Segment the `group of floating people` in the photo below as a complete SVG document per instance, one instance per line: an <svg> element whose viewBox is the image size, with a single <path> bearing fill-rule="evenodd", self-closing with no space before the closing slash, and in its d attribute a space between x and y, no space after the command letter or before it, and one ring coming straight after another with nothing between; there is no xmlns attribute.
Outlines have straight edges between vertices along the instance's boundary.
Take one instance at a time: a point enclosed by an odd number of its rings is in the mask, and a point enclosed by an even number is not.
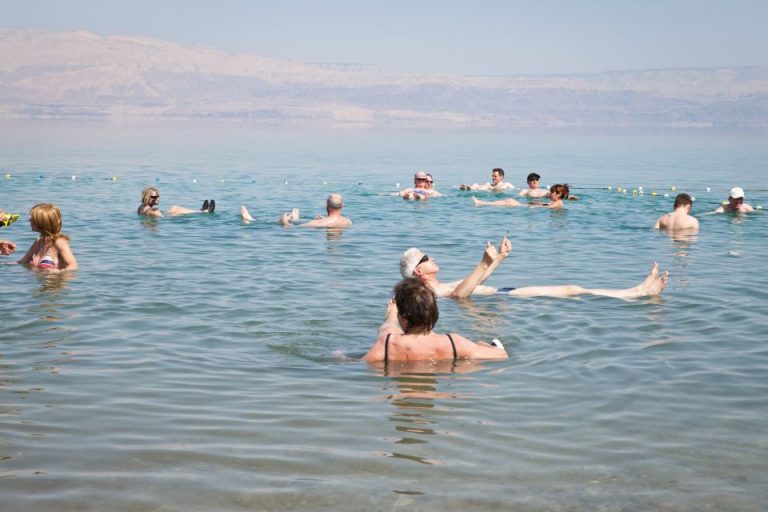
<svg viewBox="0 0 768 512"><path fill-rule="evenodd" d="M475 295L504 295L516 297L569 297L589 295L628 299L659 295L668 283L669 272L660 273L656 262L643 281L633 287L624 289L586 288L575 285L550 285L515 288L495 288L483 284L511 252L511 243L505 236L497 246L487 242L480 261L465 279L448 283L440 282L437 277L440 269L434 258L414 247L405 250L400 260L400 272L403 279L395 287L376 341L362 359L368 362L415 361L453 359L507 359L507 352L499 340L474 342L458 334L439 334L433 331L439 316L437 297L465 298ZM39 235L18 263L45 272L64 272L76 270L79 266L69 244L70 238L62 232L62 217L60 209L52 203L40 203L31 208L29 216L30 228ZM352 225L351 220L342 215L343 197L335 192L326 198L326 216L319 216L308 222L300 223L300 211L295 208L278 219L280 225L323 228L342 228ZM673 210L658 219L653 228L671 231L696 231L699 227L698 220L691 215L693 200L686 192L675 197ZM550 203L530 202L532 207L563 208L563 200L572 199L567 183L540 188L540 176L534 172L527 177L528 188L521 190L518 196L536 199L549 196ZM434 189L434 178L429 174L420 170L414 176L414 186L397 193L407 200L422 200L443 195ZM159 207L160 193L156 187L148 186L143 190L137 215L149 217L164 217ZM515 187L504 181L504 170L497 168L492 170L491 181L485 184L459 185L460 190L481 191L512 191ZM735 187L730 190L728 201L711 213L752 212L753 208L746 203L743 188ZM173 206L166 211L167 216L214 213L216 207L215 200L205 200L200 210ZM511 198L495 201L482 201L473 196L473 203L478 206L523 206L520 202ZM8 214L0 209L0 227L8 227L20 218L18 214ZM17 249L13 242L0 239L0 255L10 255ZM240 218L246 223L254 220L244 205L240 207Z"/></svg>

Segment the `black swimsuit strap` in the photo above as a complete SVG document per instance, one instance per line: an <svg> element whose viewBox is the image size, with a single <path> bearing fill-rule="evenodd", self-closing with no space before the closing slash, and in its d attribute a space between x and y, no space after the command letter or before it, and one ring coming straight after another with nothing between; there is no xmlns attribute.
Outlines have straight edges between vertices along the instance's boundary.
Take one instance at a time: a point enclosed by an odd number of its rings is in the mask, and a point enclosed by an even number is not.
<svg viewBox="0 0 768 512"><path fill-rule="evenodd" d="M385 349L384 362L386 363L388 360L388 346L391 333L388 333L385 342Z"/></svg>
<svg viewBox="0 0 768 512"><path fill-rule="evenodd" d="M453 358L455 362L457 359L457 353L455 344L453 339L450 333L447 333L447 335L449 339L452 346L453 354Z"/></svg>

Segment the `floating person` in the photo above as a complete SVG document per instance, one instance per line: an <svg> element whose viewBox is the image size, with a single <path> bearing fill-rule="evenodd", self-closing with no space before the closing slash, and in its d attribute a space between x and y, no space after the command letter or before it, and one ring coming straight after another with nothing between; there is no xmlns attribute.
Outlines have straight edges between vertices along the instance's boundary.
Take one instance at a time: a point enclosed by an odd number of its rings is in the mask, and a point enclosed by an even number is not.
<svg viewBox="0 0 768 512"><path fill-rule="evenodd" d="M444 194L438 192L434 187L434 179L431 174L427 173L426 176L427 178L424 185L425 190L427 190L429 197L442 197Z"/></svg>
<svg viewBox="0 0 768 512"><path fill-rule="evenodd" d="M5 240L0 240L0 255L9 255L16 251L16 244L13 242Z"/></svg>
<svg viewBox="0 0 768 512"><path fill-rule="evenodd" d="M427 182L433 178L424 171L419 171L414 174L414 187L405 189L399 193L405 200L423 200L432 197L438 197L442 195L432 188L427 188L428 183Z"/></svg>
<svg viewBox="0 0 768 512"><path fill-rule="evenodd" d="M13 214L7 213L0 209L0 228L4 227L8 227L19 219L19 214Z"/></svg>
<svg viewBox="0 0 768 512"><path fill-rule="evenodd" d="M734 212L745 213L754 212L753 207L745 202L745 195L743 189L740 187L734 187L729 191L728 203L716 209L713 213L727 213Z"/></svg>
<svg viewBox="0 0 768 512"><path fill-rule="evenodd" d="M159 202L160 195L158 189L149 185L142 192L142 203L136 213L141 216L160 217L164 216L157 206ZM214 200L205 200L200 210L195 210L177 206L171 206L167 211L167 216L175 216L199 213L214 213L216 205Z"/></svg>
<svg viewBox="0 0 768 512"><path fill-rule="evenodd" d="M680 193L675 198L673 208L673 212L668 213L659 218L653 228L670 231L695 230L699 230L699 221L694 217L690 215L692 210L693 202L691 196L685 193Z"/></svg>
<svg viewBox="0 0 768 512"><path fill-rule="evenodd" d="M30 266L48 272L60 272L78 269L78 264L69 244L69 237L61 233L62 223L62 218L60 210L56 205L48 203L41 203L34 206L30 211L30 226L33 231L39 233L38 237L18 263Z"/></svg>
<svg viewBox="0 0 768 512"><path fill-rule="evenodd" d="M504 181L505 171L500 168L493 168L491 176L491 182L481 185L477 183L470 185L462 184L459 186L460 190L491 191L502 191L515 189L514 185L511 184Z"/></svg>
<svg viewBox="0 0 768 512"><path fill-rule="evenodd" d="M388 304L384 323L380 327L377 340L362 359L367 362L384 362L395 361L402 362L431 360L486 359L508 359L507 352L499 341L476 343L458 334L439 334L432 331L439 317L436 294L432 288L416 278L406 278L394 287L394 297Z"/></svg>
<svg viewBox="0 0 768 512"><path fill-rule="evenodd" d="M527 177L528 188L520 190L518 195L520 196L532 198L540 198L548 196L548 189L545 187L540 189L540 175L532 171Z"/></svg>
<svg viewBox="0 0 768 512"><path fill-rule="evenodd" d="M440 269L435 260L416 248L411 248L404 252L400 261L400 269L402 277L417 277L432 288L438 296L460 298L476 295L504 294L516 297L533 297L542 296L563 298L581 295L593 295L627 299L659 295L668 283L669 273L659 274L658 264L654 263L650 272L642 282L633 287L625 289L590 289L575 285L557 285L499 289L482 284L508 255L512 246L505 237L497 250L488 242L481 261L469 276L462 280L448 283L440 283L437 276Z"/></svg>
<svg viewBox="0 0 768 512"><path fill-rule="evenodd" d="M556 184L549 188L549 193L550 203L531 202L530 207L544 207L554 209L564 208L563 199L569 199L570 192L568 184Z"/></svg>
<svg viewBox="0 0 768 512"><path fill-rule="evenodd" d="M343 195L336 193L327 196L326 205L327 217L319 216L311 221L298 225L298 227L337 228L346 227L351 225L352 221L342 215L343 201ZM286 213L282 215L279 222L284 226L290 226L299 221L299 210L295 207L291 213ZM252 220L245 207L241 207L241 216L246 220ZM243 214L247 215L247 219Z"/></svg>
<svg viewBox="0 0 768 512"><path fill-rule="evenodd" d="M543 207L556 209L564 207L563 199L568 199L570 191L567 184L555 184L550 189L544 191L546 195L549 195L551 202L549 203L533 202L526 204L520 202L512 198L492 201L487 201L481 200L474 196L472 198L473 206L489 206L512 207L526 206L535 207Z"/></svg>

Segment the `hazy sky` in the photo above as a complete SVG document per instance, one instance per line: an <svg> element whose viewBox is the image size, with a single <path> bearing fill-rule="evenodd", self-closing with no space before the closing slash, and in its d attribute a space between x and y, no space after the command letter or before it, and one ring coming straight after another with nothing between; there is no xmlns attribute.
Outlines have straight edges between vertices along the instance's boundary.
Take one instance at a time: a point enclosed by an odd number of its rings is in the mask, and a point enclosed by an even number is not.
<svg viewBox="0 0 768 512"><path fill-rule="evenodd" d="M232 52L243 52L303 62L338 62L371 64L395 71L456 73L474 75L506 75L526 73L571 73L629 69L759 65L768 64L768 0L477 0L471 1L437 0L282 0L267 1L255 0L0 0L0 27L90 31L102 35L131 35L152 36L184 44L200 44Z"/></svg>

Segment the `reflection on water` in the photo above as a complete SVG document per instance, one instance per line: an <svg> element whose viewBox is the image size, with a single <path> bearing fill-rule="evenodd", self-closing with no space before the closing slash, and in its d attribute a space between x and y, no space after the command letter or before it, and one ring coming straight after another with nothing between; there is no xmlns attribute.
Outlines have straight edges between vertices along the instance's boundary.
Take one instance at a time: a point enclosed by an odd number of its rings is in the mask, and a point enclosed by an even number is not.
<svg viewBox="0 0 768 512"><path fill-rule="evenodd" d="M441 465L446 463L429 456L429 437L439 435L440 417L453 411L448 401L459 399L466 400L475 398L475 394L440 391L438 386L450 387L457 374L466 374L486 369L480 362L461 360L459 361L431 361L400 363L377 363L369 365L376 370L377 374L388 379L383 387L386 392L385 398L395 408L388 420L395 423L395 429L401 437L395 439L393 444L400 445L388 456L427 465ZM408 446L413 450L419 448L422 453L409 453Z"/></svg>

